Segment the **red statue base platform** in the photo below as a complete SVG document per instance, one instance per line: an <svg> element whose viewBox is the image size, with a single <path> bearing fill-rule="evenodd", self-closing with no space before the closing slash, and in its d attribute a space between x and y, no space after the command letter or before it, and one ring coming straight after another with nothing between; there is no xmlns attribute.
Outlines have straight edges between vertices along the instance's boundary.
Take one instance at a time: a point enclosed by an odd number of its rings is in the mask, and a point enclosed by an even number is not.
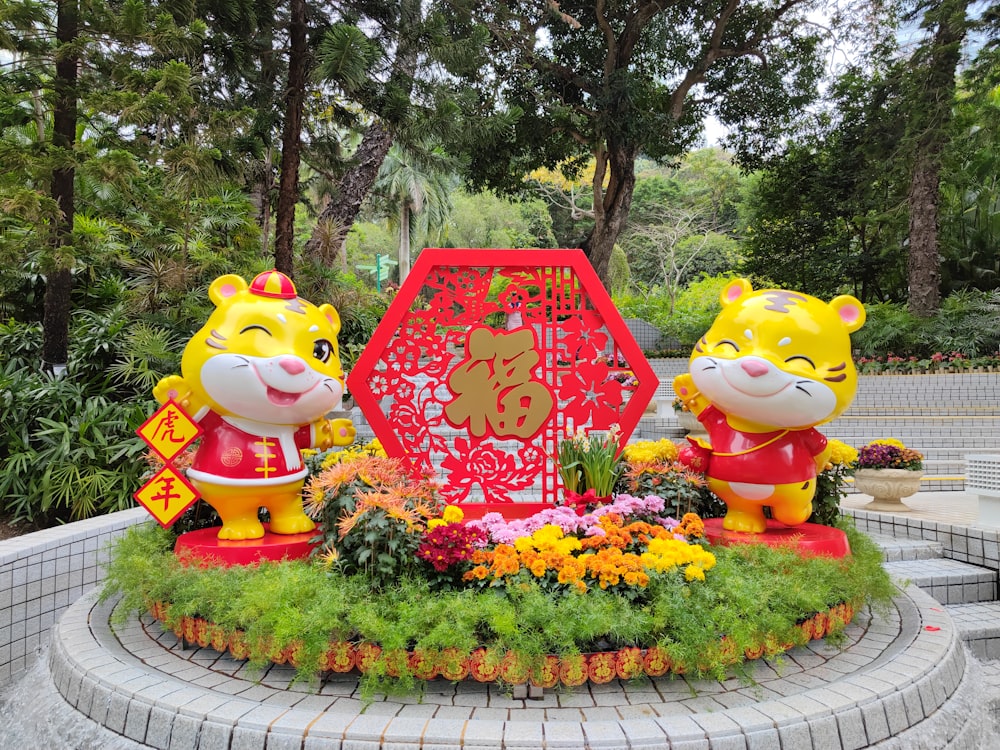
<svg viewBox="0 0 1000 750"><path fill-rule="evenodd" d="M175 545L175 555L188 555L223 566L254 564L261 561L279 561L283 559L298 559L308 557L314 545L309 542L318 534L314 531L298 534L281 535L269 533L268 524L264 524L265 534L260 539L238 541L217 539L219 527L207 528L185 533L179 536Z"/></svg>
<svg viewBox="0 0 1000 750"><path fill-rule="evenodd" d="M787 547L797 550L803 555L823 555L836 558L840 558L850 554L849 542L845 533L840 529L812 523L805 523L795 527L789 527L768 518L766 531L758 534L735 532L722 529L723 518L705 519L706 536L711 544L726 546L736 544L764 544L774 547Z"/></svg>

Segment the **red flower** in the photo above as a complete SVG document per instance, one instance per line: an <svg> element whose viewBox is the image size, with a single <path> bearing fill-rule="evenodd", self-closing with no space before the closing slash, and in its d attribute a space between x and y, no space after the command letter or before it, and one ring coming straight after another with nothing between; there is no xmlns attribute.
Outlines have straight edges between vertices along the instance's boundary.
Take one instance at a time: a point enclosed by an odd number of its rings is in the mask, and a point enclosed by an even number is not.
<svg viewBox="0 0 1000 750"><path fill-rule="evenodd" d="M487 542L484 530L459 523L454 523L436 527L425 534L425 541L417 548L416 556L430 563L436 571L443 572L457 563L470 559L474 550Z"/></svg>

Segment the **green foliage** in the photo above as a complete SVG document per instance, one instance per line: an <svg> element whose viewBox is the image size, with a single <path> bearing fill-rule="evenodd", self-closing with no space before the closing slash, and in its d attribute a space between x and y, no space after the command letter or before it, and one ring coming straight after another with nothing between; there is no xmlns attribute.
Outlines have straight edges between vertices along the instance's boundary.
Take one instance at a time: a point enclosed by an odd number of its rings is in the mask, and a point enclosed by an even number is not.
<svg viewBox="0 0 1000 750"><path fill-rule="evenodd" d="M658 285L649 288L639 285L632 290L625 292L620 292L613 295L613 300L618 310L624 318L638 318L646 321L663 331L667 330L670 323L670 298L666 288Z"/></svg>
<svg viewBox="0 0 1000 750"><path fill-rule="evenodd" d="M866 305L867 320L864 326L852 336L852 342L862 357L884 357L889 354L926 360L925 365L929 367L933 354L958 352L967 357L995 354L1000 348L1000 292L983 292L968 290L953 293L944 300L937 314L929 318L921 318L914 315L901 303Z"/></svg>
<svg viewBox="0 0 1000 750"><path fill-rule="evenodd" d="M620 450L619 443L620 431L613 427L609 432L601 434L596 432L588 434L581 431L569 438L563 439L559 444L557 458L558 470L565 491L577 494L582 494L589 490L593 490L597 497L603 498L610 496L626 467L619 454Z"/></svg>
<svg viewBox="0 0 1000 750"><path fill-rule="evenodd" d="M853 555L842 560L799 556L790 551L759 545L713 549L718 561L704 581L689 587L676 577L656 577L651 583L647 602L638 607L617 594L595 588L584 594L553 596L530 584L506 589L438 591L420 578L403 577L378 585L365 576L351 576L319 564L299 561L219 568L186 565L172 553L172 535L152 525L130 529L114 547L102 596L123 595L116 617L147 609L154 601L171 603L166 622L171 626L187 615L198 615L231 631L243 630L253 662L265 662L272 653L294 646L297 650L300 677L312 680L331 639L375 642L387 649L438 649L453 646L464 652L481 645L497 655L514 649L530 661L544 654L568 654L622 647L659 645L692 673L723 678L729 662L719 645L723 633L737 654L772 637L776 642L802 642L795 623L842 601L884 605L896 591L881 566L881 553L867 537L847 528ZM385 656L378 671L362 678L364 692L413 686L405 668L403 681L384 680Z"/></svg>
<svg viewBox="0 0 1000 750"><path fill-rule="evenodd" d="M665 325L665 331L689 348L708 330L721 309L720 297L722 289L735 275L730 273L711 277L706 277L692 283L678 295L673 315Z"/></svg>
<svg viewBox="0 0 1000 750"><path fill-rule="evenodd" d="M727 511L725 504L705 486L703 479L688 474L680 469L676 464L668 463L660 466L655 465L647 468L639 467L628 472L626 485L630 494L639 497L654 495L664 499L668 514L678 520L688 513L695 513L703 519L724 517Z"/></svg>
<svg viewBox="0 0 1000 750"><path fill-rule="evenodd" d="M552 220L542 202L536 199L515 202L509 199L501 198L489 192L473 193L458 191L453 198L454 209L443 237L444 246L450 247L487 248L543 248L556 247L556 239L553 233Z"/></svg>
<svg viewBox="0 0 1000 750"><path fill-rule="evenodd" d="M130 507L132 494L138 489L145 465L141 458L146 448L134 431L148 416L148 402L117 402L105 395L96 395L72 379L52 379L11 359L0 373L0 452L5 458L0 480L2 511L15 519L44 524L74 520ZM0 346L9 335L10 327L0 327Z"/></svg>
<svg viewBox="0 0 1000 750"><path fill-rule="evenodd" d="M846 497L845 482L846 477L853 475L854 469L853 465L836 464L818 473L816 480L816 490L813 500L813 512L807 522L830 526L840 526L842 522L840 503Z"/></svg>
<svg viewBox="0 0 1000 750"><path fill-rule="evenodd" d="M415 553L423 538L427 519L440 516L443 504L438 497L435 485L427 480L411 478L400 460L385 458L380 448L371 446L361 450L336 451L320 455L310 460L311 465L322 469L309 479L307 511L318 523L324 556L346 574L364 573L375 586L386 586L417 567Z"/></svg>

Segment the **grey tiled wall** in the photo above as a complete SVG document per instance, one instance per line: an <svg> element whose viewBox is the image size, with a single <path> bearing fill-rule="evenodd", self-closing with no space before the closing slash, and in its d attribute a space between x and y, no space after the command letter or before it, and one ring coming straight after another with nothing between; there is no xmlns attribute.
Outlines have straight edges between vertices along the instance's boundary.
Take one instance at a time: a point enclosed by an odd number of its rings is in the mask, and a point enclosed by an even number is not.
<svg viewBox="0 0 1000 750"><path fill-rule="evenodd" d="M137 508L0 541L0 685L5 684L30 666L40 645L47 639L49 630L64 610L103 579L108 543L129 527L150 518L145 509Z"/></svg>

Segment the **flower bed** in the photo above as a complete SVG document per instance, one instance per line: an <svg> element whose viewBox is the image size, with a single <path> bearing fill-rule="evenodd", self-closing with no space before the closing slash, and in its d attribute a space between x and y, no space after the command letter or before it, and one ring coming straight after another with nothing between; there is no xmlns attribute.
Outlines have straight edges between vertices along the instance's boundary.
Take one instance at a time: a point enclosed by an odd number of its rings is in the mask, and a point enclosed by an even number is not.
<svg viewBox="0 0 1000 750"><path fill-rule="evenodd" d="M630 646L611 651L530 657L515 651L499 652L480 647L470 652L455 648L408 650L385 650L377 644L366 642L337 641L330 644L320 663L322 671L364 675L375 670L380 663L389 677L399 678L405 671L421 681L440 677L453 681L469 679L481 682L499 682L513 685L527 683L543 688L576 687L588 682L603 684L615 679L655 678L670 673L681 675L688 671L687 666L672 659L668 650L657 646L646 648ZM725 637L719 642L718 651L724 665L734 665L742 661L774 656L796 645L839 633L855 616L855 604L844 602L798 623L794 639L782 642L773 636L765 636L758 643L746 648L741 656ZM210 647L222 653L228 651L234 659L243 660L252 655L246 631L232 631L199 617L185 616L170 618L170 604L158 602L149 607L152 616L172 629L177 638L202 648ZM267 656L272 663L301 667L301 644L293 643L282 648L275 645Z"/></svg>
<svg viewBox="0 0 1000 750"><path fill-rule="evenodd" d="M622 452L575 436L581 455L596 447L604 468L580 460L579 496L523 519L488 513L478 520L466 519L461 507L444 505L433 482L409 474L375 444L305 459L313 474L306 491L306 508L319 525L312 559L223 568L174 555L175 535L158 527L133 530L118 545L109 567L105 596L123 594L122 614L149 609L180 637L260 663L291 662L304 680L326 670L359 672L363 692L413 687L414 681L434 677L571 686L586 681L683 673L724 677L750 659L776 654L814 638L839 632L862 604L887 601L894 592L873 542L847 529L853 554L840 560L798 556L794 550L754 545L714 548L706 543L700 514L719 510L700 477L675 463L678 447L666 440L635 443ZM592 481L611 472L618 494L599 499Z"/></svg>
<svg viewBox="0 0 1000 750"><path fill-rule="evenodd" d="M905 357L890 353L886 356L860 357L856 362L858 373L864 375L892 375L941 374L971 372L1000 372L1000 353L984 356L973 357L956 351L946 353L936 352L928 357L920 358L916 356Z"/></svg>

